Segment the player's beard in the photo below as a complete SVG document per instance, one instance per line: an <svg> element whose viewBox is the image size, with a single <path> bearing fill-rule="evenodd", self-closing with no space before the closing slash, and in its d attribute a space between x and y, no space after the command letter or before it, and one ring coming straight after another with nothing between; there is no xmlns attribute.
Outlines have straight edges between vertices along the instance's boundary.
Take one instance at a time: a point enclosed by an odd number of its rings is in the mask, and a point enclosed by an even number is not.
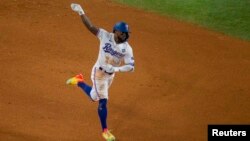
<svg viewBox="0 0 250 141"><path fill-rule="evenodd" d="M129 35L128 34L127 32L124 36L118 36L118 39L120 43L122 43L126 41L127 41Z"/></svg>
<svg viewBox="0 0 250 141"><path fill-rule="evenodd" d="M125 42L126 40L126 38L124 39L120 37L118 37L118 41L121 43Z"/></svg>

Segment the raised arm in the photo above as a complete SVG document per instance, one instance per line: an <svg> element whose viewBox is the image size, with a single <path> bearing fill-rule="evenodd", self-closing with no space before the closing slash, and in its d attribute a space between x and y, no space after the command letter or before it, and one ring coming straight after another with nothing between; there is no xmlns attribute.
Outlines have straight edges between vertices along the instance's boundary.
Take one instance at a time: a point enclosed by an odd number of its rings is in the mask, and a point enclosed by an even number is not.
<svg viewBox="0 0 250 141"><path fill-rule="evenodd" d="M71 5L72 10L76 12L80 15L81 18L83 23L86 27L92 34L97 35L98 31L98 28L94 26L86 15L82 8L79 4L75 4L73 2Z"/></svg>

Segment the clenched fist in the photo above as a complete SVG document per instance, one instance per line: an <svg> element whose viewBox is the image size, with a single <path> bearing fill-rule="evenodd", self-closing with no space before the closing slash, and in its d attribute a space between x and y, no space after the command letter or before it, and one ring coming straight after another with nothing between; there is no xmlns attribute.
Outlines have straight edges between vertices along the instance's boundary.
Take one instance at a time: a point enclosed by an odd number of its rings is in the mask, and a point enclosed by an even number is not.
<svg viewBox="0 0 250 141"><path fill-rule="evenodd" d="M81 6L81 5L73 3L71 5L72 10L76 12L80 15L81 15L85 14Z"/></svg>

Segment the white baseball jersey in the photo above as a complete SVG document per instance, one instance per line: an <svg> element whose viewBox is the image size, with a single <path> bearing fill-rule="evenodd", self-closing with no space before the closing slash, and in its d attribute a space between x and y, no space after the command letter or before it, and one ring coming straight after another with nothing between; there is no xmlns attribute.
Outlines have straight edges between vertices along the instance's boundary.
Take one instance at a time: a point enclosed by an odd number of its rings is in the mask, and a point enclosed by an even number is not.
<svg viewBox="0 0 250 141"><path fill-rule="evenodd" d="M100 28L98 33L97 36L99 38L100 42L99 53L97 61L95 65L97 67L108 64L110 64L115 67L119 66L123 59L125 64L134 66L134 62L133 53L131 46L126 42L118 44L117 45L114 39L114 34L112 33L110 33L105 30Z"/></svg>
<svg viewBox="0 0 250 141"><path fill-rule="evenodd" d="M99 67L103 66L104 65L110 64L115 67L119 66L123 60L126 65L129 65L134 66L134 62L133 53L131 46L126 42L118 44L117 45L114 39L114 34L108 32L103 29L99 29L97 36L98 37L100 41L100 45L98 58L92 70L92 74L91 77L93 84L92 89L90 93L92 100L97 101L100 99L108 99L108 90L111 85L112 82L114 77L114 74L110 75L100 71Z"/></svg>

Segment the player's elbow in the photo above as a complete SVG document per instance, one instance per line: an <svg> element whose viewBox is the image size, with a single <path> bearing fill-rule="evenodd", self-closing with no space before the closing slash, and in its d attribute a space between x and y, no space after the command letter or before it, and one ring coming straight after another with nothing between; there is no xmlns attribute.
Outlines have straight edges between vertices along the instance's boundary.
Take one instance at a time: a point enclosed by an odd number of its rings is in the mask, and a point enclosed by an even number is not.
<svg viewBox="0 0 250 141"><path fill-rule="evenodd" d="M134 72L135 68L133 65L130 70L130 72Z"/></svg>
<svg viewBox="0 0 250 141"><path fill-rule="evenodd" d="M134 68L135 70L134 65L135 64L128 64L124 65L121 69L121 72L134 72Z"/></svg>

